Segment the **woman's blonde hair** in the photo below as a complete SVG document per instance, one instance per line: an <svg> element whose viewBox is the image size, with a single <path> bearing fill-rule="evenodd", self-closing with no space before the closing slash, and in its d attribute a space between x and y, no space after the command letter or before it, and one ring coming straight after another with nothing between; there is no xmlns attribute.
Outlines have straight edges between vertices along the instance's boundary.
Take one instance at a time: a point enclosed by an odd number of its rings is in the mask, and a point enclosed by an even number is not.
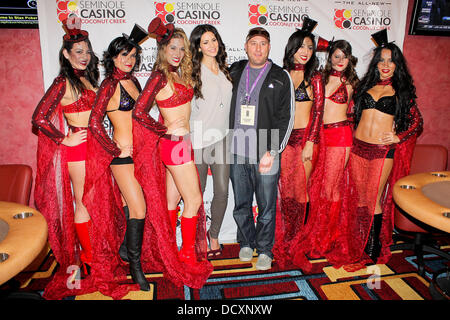
<svg viewBox="0 0 450 320"><path fill-rule="evenodd" d="M190 51L190 42L182 28L175 28L171 39L178 38L183 39L184 47L184 56L180 63L179 68L179 74L185 85L193 86L192 73L193 68L192 59L192 55ZM158 51L154 69L160 70L166 77L173 90L173 83L175 82L173 76L169 70L169 64L167 61L165 54L165 48L169 45L170 41L164 44L158 44Z"/></svg>

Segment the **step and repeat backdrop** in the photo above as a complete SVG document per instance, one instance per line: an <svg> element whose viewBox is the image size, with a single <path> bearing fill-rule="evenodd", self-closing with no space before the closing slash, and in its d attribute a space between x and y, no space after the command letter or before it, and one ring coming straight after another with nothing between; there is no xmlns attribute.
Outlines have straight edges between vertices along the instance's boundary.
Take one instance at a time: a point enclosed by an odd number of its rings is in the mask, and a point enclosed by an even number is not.
<svg viewBox="0 0 450 320"><path fill-rule="evenodd" d="M313 33L325 39L345 39L351 43L354 55L358 58L357 71L360 77L365 73L374 45L371 39L371 34L382 29L387 29L389 41L394 41L402 49L404 38L408 0L366 1L320 0L196 0L166 1L136 0L47 0L37 2L44 82L45 88L49 87L59 71L58 54L62 44L63 31L61 22L70 14L75 14L82 19L82 29L88 30L95 54L100 58L111 41L124 33L129 35L135 23L146 29L153 18L158 15L166 23L173 23L184 30L188 36L195 26L201 24L211 24L217 28L226 46L229 64L247 57L244 48L245 38L249 29L258 26L266 28L271 35L271 50L269 58L281 66L285 47L289 37L296 29L302 27L302 19L307 16L319 22ZM149 38L142 45L142 62L136 76L143 87L150 74L156 57L156 39ZM236 237L236 227L232 215L234 204L232 187L230 182L228 206L219 239L224 242L233 242ZM209 225L210 206L213 193L211 176L208 176L207 186L204 196L204 203ZM159 112L154 107L150 113L156 118ZM320 53L319 57L323 63L326 53ZM253 210L256 219L257 209L255 201Z"/></svg>

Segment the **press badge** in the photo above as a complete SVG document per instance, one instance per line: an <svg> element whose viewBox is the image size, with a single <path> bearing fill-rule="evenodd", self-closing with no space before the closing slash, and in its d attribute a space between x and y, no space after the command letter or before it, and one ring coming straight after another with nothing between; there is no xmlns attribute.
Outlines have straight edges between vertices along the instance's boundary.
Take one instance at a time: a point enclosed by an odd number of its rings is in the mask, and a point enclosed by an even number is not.
<svg viewBox="0 0 450 320"><path fill-rule="evenodd" d="M241 125L254 126L255 122L255 109L256 109L255 105L251 105L243 104L241 106L241 116L240 123Z"/></svg>

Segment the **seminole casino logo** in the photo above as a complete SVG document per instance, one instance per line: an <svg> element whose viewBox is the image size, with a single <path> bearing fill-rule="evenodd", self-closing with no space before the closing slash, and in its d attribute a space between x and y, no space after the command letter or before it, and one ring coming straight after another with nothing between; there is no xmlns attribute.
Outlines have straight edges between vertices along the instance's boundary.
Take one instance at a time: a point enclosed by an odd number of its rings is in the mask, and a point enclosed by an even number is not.
<svg viewBox="0 0 450 320"><path fill-rule="evenodd" d="M351 10L345 9L335 9L334 14L334 18L333 18L335 26L340 29L348 29L351 27L352 23L352 19Z"/></svg>
<svg viewBox="0 0 450 320"><path fill-rule="evenodd" d="M155 2L155 14L161 19L163 23L167 24L168 23L175 23L175 7L174 3L165 3L167 2L159 3Z"/></svg>
<svg viewBox="0 0 450 320"><path fill-rule="evenodd" d="M188 24L202 24L221 25L221 4L218 2L198 3L180 2L154 2L155 11L155 15L159 17L165 23Z"/></svg>
<svg viewBox="0 0 450 320"><path fill-rule="evenodd" d="M79 15L77 2L73 1L68 1L58 0L56 1L57 13L57 17L59 22L61 22L65 20L70 14L74 14Z"/></svg>
<svg viewBox="0 0 450 320"><path fill-rule="evenodd" d="M308 17L310 12L310 8L306 6L292 5L276 5L254 4L248 4L248 13L249 25L258 26L272 26L295 27L302 27L304 17Z"/></svg>
<svg viewBox="0 0 450 320"><path fill-rule="evenodd" d="M249 21L251 25L266 25L268 22L268 11L266 6L258 4L254 5L249 4L249 11L248 13L249 17Z"/></svg>
<svg viewBox="0 0 450 320"><path fill-rule="evenodd" d="M345 30L371 30L390 29L392 22L392 13L390 7L385 7L385 8L375 5L366 7L344 8L334 9L334 15L333 20L336 27Z"/></svg>
<svg viewBox="0 0 450 320"><path fill-rule="evenodd" d="M118 0L98 1L68 0L56 0L57 14L58 21L61 22L65 20L69 15L74 14L81 18L83 24L117 24L126 23L126 14L125 1Z"/></svg>

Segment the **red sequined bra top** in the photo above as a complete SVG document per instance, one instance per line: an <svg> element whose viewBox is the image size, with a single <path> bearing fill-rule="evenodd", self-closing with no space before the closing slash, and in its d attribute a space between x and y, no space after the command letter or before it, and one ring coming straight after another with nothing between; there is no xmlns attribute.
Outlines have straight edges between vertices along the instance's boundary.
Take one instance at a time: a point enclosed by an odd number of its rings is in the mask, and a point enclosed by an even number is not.
<svg viewBox="0 0 450 320"><path fill-rule="evenodd" d="M193 94L194 93L193 88L189 87L189 88L185 86L182 84L174 82L174 86L175 88L174 92L172 96L168 98L163 100L159 100L155 99L157 103L160 108L171 108L179 106L191 101Z"/></svg>
<svg viewBox="0 0 450 320"><path fill-rule="evenodd" d="M92 109L93 104L96 97L96 93L94 91L90 90L83 90L80 98L74 102L70 104L63 106L61 106L64 113L76 113L80 112L89 111Z"/></svg>
<svg viewBox="0 0 450 320"><path fill-rule="evenodd" d="M345 82L342 82L340 86L336 89L334 93L327 97L326 98L338 104L346 104L348 101L348 92L346 87Z"/></svg>

